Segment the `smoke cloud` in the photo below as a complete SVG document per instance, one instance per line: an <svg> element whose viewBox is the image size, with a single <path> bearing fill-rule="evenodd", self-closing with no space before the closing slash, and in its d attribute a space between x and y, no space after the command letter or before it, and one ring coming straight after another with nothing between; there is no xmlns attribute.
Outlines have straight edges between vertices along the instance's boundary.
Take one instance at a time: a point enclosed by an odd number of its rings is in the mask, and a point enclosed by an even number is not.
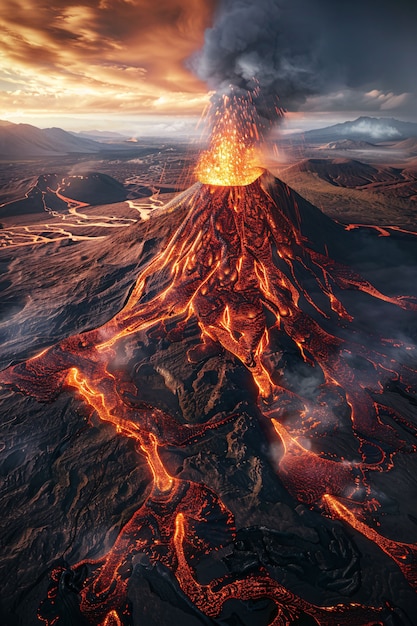
<svg viewBox="0 0 417 626"><path fill-rule="evenodd" d="M189 62L197 75L216 91L227 91L231 85L236 89L253 90L258 84L267 109L278 99L278 105L288 110L298 110L309 97L334 93L336 89L357 90L359 101L365 91L376 90L393 95L417 92L414 77L413 61L417 56L417 39L414 33L417 16L417 4L408 0L389 1L381 0L375 5L374 0L353 0L349 2L328 0L235 0L219 0L212 27L206 30L204 47Z"/></svg>
<svg viewBox="0 0 417 626"><path fill-rule="evenodd" d="M231 88L253 91L259 85L265 107L273 107L279 95L279 106L296 108L305 101L306 95L316 93L316 65L312 53L311 41L304 37L300 37L298 29L304 30L282 1L272 0L263 0L255 3L251 0L221 0L216 14L213 27L206 31L204 48L191 61L192 67L200 78L207 82L210 88L222 92Z"/></svg>
<svg viewBox="0 0 417 626"><path fill-rule="evenodd" d="M355 136L362 134L366 137L370 137L375 140L382 140L388 137L394 139L397 137L401 137L399 130L388 124L381 121L380 123L373 123L366 120L361 120L351 125L347 132Z"/></svg>

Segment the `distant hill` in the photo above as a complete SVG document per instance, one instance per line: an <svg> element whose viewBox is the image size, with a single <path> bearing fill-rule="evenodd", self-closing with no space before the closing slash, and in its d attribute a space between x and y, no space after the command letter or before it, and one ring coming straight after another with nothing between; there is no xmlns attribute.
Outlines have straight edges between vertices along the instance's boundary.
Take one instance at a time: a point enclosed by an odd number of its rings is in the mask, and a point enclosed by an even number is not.
<svg viewBox="0 0 417 626"><path fill-rule="evenodd" d="M372 143L361 140L343 139L341 140L333 141L326 144L323 148L327 149L336 150L358 150L375 149L376 145Z"/></svg>
<svg viewBox="0 0 417 626"><path fill-rule="evenodd" d="M87 131L71 132L75 137L92 140L96 142L108 144L117 143L122 143L130 138L129 137L120 133L111 131L91 130L92 131Z"/></svg>
<svg viewBox="0 0 417 626"><path fill-rule="evenodd" d="M393 168L385 167L375 167L356 160L337 158L339 159L306 159L286 169L287 174L309 173L338 187L359 188L377 183L395 183L402 180L401 171Z"/></svg>
<svg viewBox="0 0 417 626"><path fill-rule="evenodd" d="M291 135L292 139L296 138L303 139L310 143L327 143L344 139L349 140L371 142L369 143L392 141L399 141L407 139L411 137L417 137L417 123L408 122L404 122L391 118L360 117L353 121L349 121L320 129L311 130L299 135Z"/></svg>
<svg viewBox="0 0 417 626"><path fill-rule="evenodd" d="M39 213L49 210L59 212L67 212L69 208L80 203L91 206L125 201L127 197L127 191L123 185L113 178L103 173L93 172L82 176L78 175L63 176L55 174L44 174L38 177L33 177L10 183L4 191L3 199L0 194L0 218L6 218Z"/></svg>
<svg viewBox="0 0 417 626"><path fill-rule="evenodd" d="M34 126L27 124L17 124L1 121L0 124L0 158L5 159L24 159L29 157L66 155L70 153L96 153L103 149L102 145L90 139L81 137L77 137L59 128L54 128L40 129Z"/></svg>
<svg viewBox="0 0 417 626"><path fill-rule="evenodd" d="M392 146L393 148L402 150L407 151L411 154L416 154L417 156L417 137L411 137L407 139L397 143Z"/></svg>

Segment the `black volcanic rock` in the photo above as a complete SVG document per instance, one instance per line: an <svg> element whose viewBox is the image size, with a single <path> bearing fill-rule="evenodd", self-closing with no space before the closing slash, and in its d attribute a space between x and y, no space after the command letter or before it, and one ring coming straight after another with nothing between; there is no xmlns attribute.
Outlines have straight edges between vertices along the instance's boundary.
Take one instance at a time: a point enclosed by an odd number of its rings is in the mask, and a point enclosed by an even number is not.
<svg viewBox="0 0 417 626"><path fill-rule="evenodd" d="M27 179L18 183L13 190L9 184L9 197L16 197L16 200L11 199L0 207L0 217L6 218L24 215L38 214L44 212L43 194L40 188L38 187L36 179Z"/></svg>

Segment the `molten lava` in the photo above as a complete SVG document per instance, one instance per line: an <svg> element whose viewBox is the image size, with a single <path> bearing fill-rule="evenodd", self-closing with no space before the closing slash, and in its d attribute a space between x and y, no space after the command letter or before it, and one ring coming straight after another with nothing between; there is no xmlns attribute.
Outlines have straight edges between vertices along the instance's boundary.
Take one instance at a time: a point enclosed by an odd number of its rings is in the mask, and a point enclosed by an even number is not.
<svg viewBox="0 0 417 626"><path fill-rule="evenodd" d="M80 613L95 626L121 625L128 618L127 585L133 557L140 553L171 571L188 599L207 616L218 617L226 600L270 598L277 608L272 624L287 626L305 612L319 625L381 624L380 609L353 604L317 607L287 590L266 571L218 578L206 584L199 583L192 564L195 559L235 541L234 516L211 487L169 475L159 451L167 446L182 447L236 418L237 414L221 416L200 425L179 424L173 417L139 400L141 391L132 381L120 380L115 366L117 349L127 338L158 327L171 341L196 320L200 330L200 342L188 351L188 361L196 362L209 356L215 346L224 348L247 367L259 390L259 408L271 421L283 449L278 469L283 483L294 498L352 526L398 561L411 553L404 545L381 537L343 505L339 499L357 497L356 506L364 520L368 512L366 473L388 469L396 452L406 446L392 423L405 418L391 410L390 420L383 421L388 408L384 404L381 381L400 367L388 350L375 351L348 341L340 330L353 322L342 301L343 290L352 289L405 309L417 310L417 303L406 297L385 296L350 268L339 264L315 248L301 233L297 206L276 197L272 178L258 167L256 154L257 132L242 108L226 100L215 120L210 150L202 155L197 168L198 183L171 203L171 210L180 204L188 206L188 214L162 253L158 254L140 274L128 301L120 312L102 327L68 338L26 362L3 371L1 381L42 401L52 401L63 388L75 389L100 420L112 424L118 433L135 441L137 452L147 459L153 486L146 500L122 530L111 551L101 559L72 565L70 570L54 569L50 591L40 610L40 618L50 626L59 622L54 603L65 575L79 580ZM350 417L352 432L357 442L357 462L326 458L304 447L288 429L291 415L300 417L306 432L327 419L336 401ZM291 344L301 359L321 373L320 395L313 399L287 387L271 356L273 346L285 340ZM366 451L369 444L379 449L379 460L369 464ZM416 570L408 561L402 572L415 585ZM353 353L367 365L357 370L349 357Z"/></svg>
<svg viewBox="0 0 417 626"><path fill-rule="evenodd" d="M196 169L196 174L199 181L207 185L222 186L244 186L253 182L262 174L263 169L260 165L260 154L257 145L260 139L252 109L244 98L235 96L224 96L220 107L215 110L213 128L209 149L201 154Z"/></svg>

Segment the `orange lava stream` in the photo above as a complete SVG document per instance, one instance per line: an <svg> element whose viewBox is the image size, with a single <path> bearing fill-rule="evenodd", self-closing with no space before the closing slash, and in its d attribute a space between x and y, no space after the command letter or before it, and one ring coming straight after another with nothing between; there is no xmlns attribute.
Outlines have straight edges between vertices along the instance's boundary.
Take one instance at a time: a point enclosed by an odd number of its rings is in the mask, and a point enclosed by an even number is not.
<svg viewBox="0 0 417 626"><path fill-rule="evenodd" d="M116 611L112 610L111 610L106 617L103 623L103 626L122 626L122 623L119 618Z"/></svg>
<svg viewBox="0 0 417 626"><path fill-rule="evenodd" d="M353 496L358 485L360 466L342 461L333 461L319 456L315 453L304 448L295 438L290 435L283 425L276 420L272 419L274 429L284 446L284 450L279 463L280 477L290 492L300 501L309 504L319 501L321 497L328 493Z"/></svg>
<svg viewBox="0 0 417 626"><path fill-rule="evenodd" d="M266 571L257 576L251 575L238 580L215 579L206 585L202 585L197 582L184 554L183 547L186 536L186 521L184 515L180 513L176 516L174 542L176 548L178 563L176 575L181 587L194 604L205 614L214 618L219 616L225 602L230 599L237 598L244 601L269 598L276 604L277 614L270 623L270 626L289 626L302 612L313 617L319 626L350 626L354 623L363 626L376 626L384 624L379 618L381 610L373 607L365 607L359 604L352 603L347 607L343 605L338 605L326 607L318 607L303 600L275 581Z"/></svg>
<svg viewBox="0 0 417 626"><path fill-rule="evenodd" d="M417 591L417 544L409 544L388 539L364 523L340 500L334 496L326 493L323 497L323 501L332 517L336 519L340 519L348 523L356 530L372 541L396 563L411 586Z"/></svg>

